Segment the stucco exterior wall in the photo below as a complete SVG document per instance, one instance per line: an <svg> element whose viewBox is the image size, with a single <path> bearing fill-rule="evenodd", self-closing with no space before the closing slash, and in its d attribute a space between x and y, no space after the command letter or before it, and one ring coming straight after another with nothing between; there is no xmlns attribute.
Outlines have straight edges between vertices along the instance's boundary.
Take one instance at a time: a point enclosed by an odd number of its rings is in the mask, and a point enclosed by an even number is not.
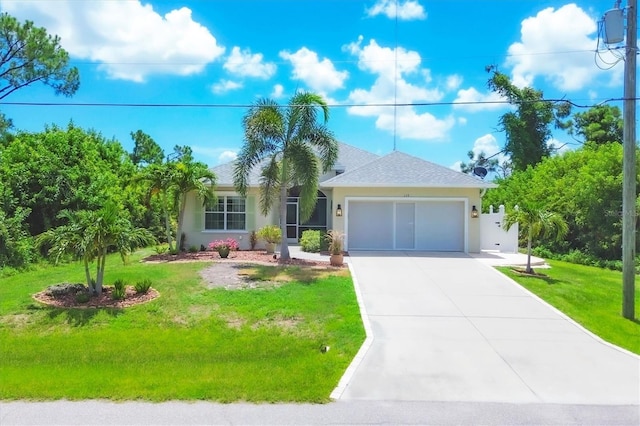
<svg viewBox="0 0 640 426"><path fill-rule="evenodd" d="M241 250L247 250L251 248L249 238L251 231L256 231L263 226L278 223L277 218L277 211L267 216L261 215L259 210L259 196L257 188L253 188L248 191L246 208L247 212L246 221L246 229L229 231L205 230L204 226L205 215L203 203L194 192L188 193L183 227L186 239L184 246L186 248L193 246L199 247L203 244L206 248L209 243L215 240L230 238L234 238L239 244ZM230 196L239 196L232 188L217 188L216 193L217 197ZM259 241L256 248L264 248L264 242Z"/></svg>
<svg viewBox="0 0 640 426"><path fill-rule="evenodd" d="M348 214L346 199L353 197L401 198L409 200L412 198L463 198L467 200L467 214L466 218L468 227L468 251L473 253L480 252L481 247L480 234L480 219L471 219L471 210L474 204L480 213L481 207L480 189L476 188L387 188L333 188L332 228L345 232L345 219ZM343 217L335 217L335 211L338 204L340 204L343 210Z"/></svg>

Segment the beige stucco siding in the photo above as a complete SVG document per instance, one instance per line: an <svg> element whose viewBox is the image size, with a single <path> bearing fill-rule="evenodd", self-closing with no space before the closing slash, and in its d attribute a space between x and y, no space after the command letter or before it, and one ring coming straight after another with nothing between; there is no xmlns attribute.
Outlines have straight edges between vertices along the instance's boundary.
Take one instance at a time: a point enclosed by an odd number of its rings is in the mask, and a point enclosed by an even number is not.
<svg viewBox="0 0 640 426"><path fill-rule="evenodd" d="M469 252L480 252L480 219L471 219L471 209L474 204L479 211L481 207L480 189L476 188L386 188L382 187L378 188L343 188L337 187L333 189L333 209L332 214L333 228L345 232L345 219L347 216L347 199L352 200L357 197L375 198L404 199L428 200L430 198L444 199L448 198L465 200L467 209L466 218L468 228L467 239L467 248ZM343 217L335 217L335 209L339 203L343 210Z"/></svg>
<svg viewBox="0 0 640 426"><path fill-rule="evenodd" d="M183 228L186 237L185 248L193 246L200 247L200 245L208 246L211 241L229 238L234 238L239 244L241 249L245 250L250 249L250 243L249 236L251 231L255 231L264 226L270 224L277 224L277 214L271 214L266 217L260 214L258 189L253 188L248 191L246 202L246 229L229 231L205 230L205 213L203 204L194 191L188 194ZM228 196L239 196L232 188L217 188L216 193L217 197ZM259 242L257 247L262 248L262 242Z"/></svg>

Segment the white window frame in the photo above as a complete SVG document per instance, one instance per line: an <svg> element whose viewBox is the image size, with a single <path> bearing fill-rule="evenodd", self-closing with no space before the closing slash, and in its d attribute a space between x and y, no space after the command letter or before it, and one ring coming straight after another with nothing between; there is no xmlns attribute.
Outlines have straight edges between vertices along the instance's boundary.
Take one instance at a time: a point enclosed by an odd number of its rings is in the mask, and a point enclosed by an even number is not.
<svg viewBox="0 0 640 426"><path fill-rule="evenodd" d="M212 210L208 210L206 205L203 207L204 211L204 231L211 232L241 232L247 230L247 199L238 195L218 195L218 204L222 199L223 211ZM228 216L231 214L240 214L244 215L244 224L242 229L228 229ZM207 214L222 214L224 227L219 229L217 228L207 228ZM228 211L227 208L229 198L239 199L244 201L244 211Z"/></svg>

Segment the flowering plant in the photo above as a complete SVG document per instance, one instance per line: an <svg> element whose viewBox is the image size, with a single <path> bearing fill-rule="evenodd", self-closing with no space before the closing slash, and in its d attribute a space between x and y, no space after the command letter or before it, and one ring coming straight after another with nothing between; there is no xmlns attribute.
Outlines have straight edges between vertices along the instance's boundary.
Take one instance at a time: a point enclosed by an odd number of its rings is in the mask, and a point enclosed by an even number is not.
<svg viewBox="0 0 640 426"><path fill-rule="evenodd" d="M227 249L231 251L239 250L239 245L237 241L232 238L228 238L224 240L216 240L209 243L209 248L213 250L218 251L221 249Z"/></svg>

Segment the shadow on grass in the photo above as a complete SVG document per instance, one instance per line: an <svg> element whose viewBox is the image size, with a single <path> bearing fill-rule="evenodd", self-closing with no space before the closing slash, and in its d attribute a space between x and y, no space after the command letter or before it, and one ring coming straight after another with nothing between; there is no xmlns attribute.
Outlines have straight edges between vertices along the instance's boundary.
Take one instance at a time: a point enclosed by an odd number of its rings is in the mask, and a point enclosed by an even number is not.
<svg viewBox="0 0 640 426"><path fill-rule="evenodd" d="M536 272L532 273L528 273L523 270L515 269L510 267L509 272L515 277L527 279L539 279L545 282L549 285L556 285L566 283L566 281L556 279L544 274Z"/></svg>
<svg viewBox="0 0 640 426"><path fill-rule="evenodd" d="M109 316L116 317L124 313L122 309L110 308L64 308L50 307L49 310L48 315L50 319L54 319L60 316L65 316L65 322L74 327L81 327L86 325L97 315L101 312L106 312Z"/></svg>
<svg viewBox="0 0 640 426"><path fill-rule="evenodd" d="M306 284L310 284L334 272L328 272L327 270L315 268L305 268L294 266L284 266L250 265L242 265L237 267L248 281L278 281L287 282L294 281Z"/></svg>

